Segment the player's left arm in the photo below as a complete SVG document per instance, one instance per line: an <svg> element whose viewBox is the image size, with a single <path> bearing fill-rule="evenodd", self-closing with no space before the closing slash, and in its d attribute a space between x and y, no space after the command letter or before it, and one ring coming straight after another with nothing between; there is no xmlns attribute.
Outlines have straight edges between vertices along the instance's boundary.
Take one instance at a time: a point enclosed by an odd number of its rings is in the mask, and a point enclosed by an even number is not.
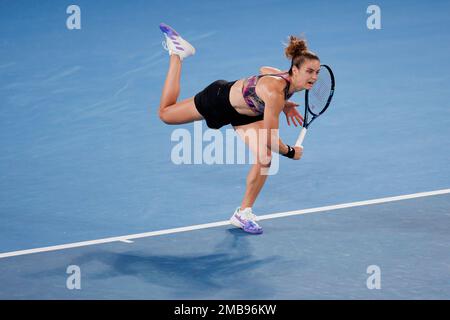
<svg viewBox="0 0 450 320"><path fill-rule="evenodd" d="M297 125L296 121L301 126L303 122L303 118L301 114L297 111L296 107L299 105L291 101L285 101L283 112L285 113L287 122L289 126L291 125L291 121L296 127ZM283 71L279 69L272 67L268 66L264 66L260 68L260 74L276 74L283 73Z"/></svg>
<svg viewBox="0 0 450 320"><path fill-rule="evenodd" d="M284 107L285 101L283 93L282 84L279 80L269 79L262 79L257 88L257 93L263 100L265 104L264 115L264 129L267 130L267 141L266 143L268 148L273 151L282 154L286 154L289 150L288 146L282 142L279 136L279 116Z"/></svg>

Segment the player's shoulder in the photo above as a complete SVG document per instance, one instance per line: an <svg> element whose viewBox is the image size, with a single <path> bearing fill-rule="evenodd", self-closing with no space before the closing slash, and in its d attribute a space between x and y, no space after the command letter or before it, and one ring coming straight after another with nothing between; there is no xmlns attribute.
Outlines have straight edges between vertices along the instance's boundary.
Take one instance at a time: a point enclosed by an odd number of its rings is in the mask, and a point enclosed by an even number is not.
<svg viewBox="0 0 450 320"><path fill-rule="evenodd" d="M281 77L280 77L268 75L259 79L258 84L261 90L274 95L280 94L283 95L286 84L286 81Z"/></svg>

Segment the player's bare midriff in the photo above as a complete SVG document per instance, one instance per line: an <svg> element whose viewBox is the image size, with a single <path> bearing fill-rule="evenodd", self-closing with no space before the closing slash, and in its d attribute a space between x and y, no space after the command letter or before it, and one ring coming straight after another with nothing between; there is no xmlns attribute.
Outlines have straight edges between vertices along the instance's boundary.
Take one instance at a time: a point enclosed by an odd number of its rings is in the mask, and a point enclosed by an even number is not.
<svg viewBox="0 0 450 320"><path fill-rule="evenodd" d="M258 115L249 108L244 99L242 93L242 88L244 79L239 79L241 80L236 81L231 88L229 97L231 105L235 108L238 113L245 115L252 116L256 116Z"/></svg>

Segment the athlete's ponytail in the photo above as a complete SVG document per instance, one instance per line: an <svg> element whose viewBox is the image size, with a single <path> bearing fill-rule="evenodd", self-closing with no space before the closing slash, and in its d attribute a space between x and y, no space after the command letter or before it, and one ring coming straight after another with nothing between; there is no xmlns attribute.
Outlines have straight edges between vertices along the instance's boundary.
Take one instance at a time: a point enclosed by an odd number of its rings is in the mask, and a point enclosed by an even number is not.
<svg viewBox="0 0 450 320"><path fill-rule="evenodd" d="M288 74L292 75L292 67L295 66L299 69L305 60L320 60L318 56L314 53L308 50L308 48L306 40L291 35L289 38L289 42L285 49L285 54L287 58L291 60L291 67Z"/></svg>

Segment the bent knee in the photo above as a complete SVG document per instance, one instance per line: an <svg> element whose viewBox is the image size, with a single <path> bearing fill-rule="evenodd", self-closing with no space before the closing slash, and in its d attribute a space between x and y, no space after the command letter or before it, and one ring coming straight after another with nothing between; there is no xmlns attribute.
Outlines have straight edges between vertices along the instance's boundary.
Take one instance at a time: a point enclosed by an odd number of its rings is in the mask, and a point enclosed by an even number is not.
<svg viewBox="0 0 450 320"><path fill-rule="evenodd" d="M160 120L164 122L166 124L173 124L173 121L170 116L166 111L159 111L159 116Z"/></svg>
<svg viewBox="0 0 450 320"><path fill-rule="evenodd" d="M270 168L271 166L271 161L267 162L269 163L259 163L260 167L265 168Z"/></svg>
<svg viewBox="0 0 450 320"><path fill-rule="evenodd" d="M258 158L257 163L259 165L262 167L267 167L267 168L271 166L272 157L271 153L267 153L267 154L260 155Z"/></svg>

